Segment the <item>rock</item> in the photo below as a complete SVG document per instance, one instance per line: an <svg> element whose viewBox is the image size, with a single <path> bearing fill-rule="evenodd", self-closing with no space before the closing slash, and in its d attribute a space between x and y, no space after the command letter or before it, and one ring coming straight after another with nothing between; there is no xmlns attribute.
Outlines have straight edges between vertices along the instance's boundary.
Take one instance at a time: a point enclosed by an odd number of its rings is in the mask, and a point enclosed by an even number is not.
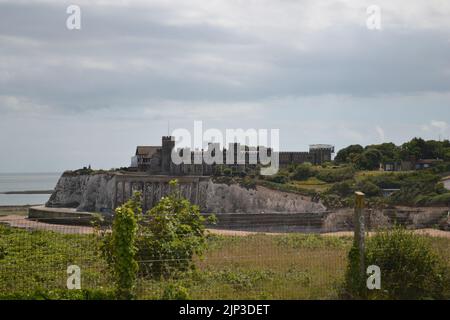
<svg viewBox="0 0 450 320"><path fill-rule="evenodd" d="M319 203L312 202L310 198L296 194L278 191L259 186L255 189L247 189L237 184L229 184L215 183L209 178L196 179L196 178L183 177L180 181L182 194L192 202L200 206L201 210L206 213L279 213L326 212L326 207ZM132 189L129 184L125 184L124 193L119 188L118 195L119 199L115 199L116 195L116 182L118 175L113 173L85 174L75 175L66 173L61 176L52 195L46 205L48 207L59 207L76 208L80 211L112 212L115 204L128 199ZM137 176L129 176L139 188L138 192L144 190L145 203L151 207L163 196L169 192L168 183L169 177L159 176L151 177L152 181L148 183L148 176L144 176L141 182ZM127 179L122 174L119 179ZM120 198L125 194L125 199Z"/></svg>
<svg viewBox="0 0 450 320"><path fill-rule="evenodd" d="M110 174L100 174L74 175L63 174L56 185L55 190L46 204L47 207L55 207L76 208L80 211L95 211L99 212L106 211L111 211L113 207L114 187L114 175Z"/></svg>

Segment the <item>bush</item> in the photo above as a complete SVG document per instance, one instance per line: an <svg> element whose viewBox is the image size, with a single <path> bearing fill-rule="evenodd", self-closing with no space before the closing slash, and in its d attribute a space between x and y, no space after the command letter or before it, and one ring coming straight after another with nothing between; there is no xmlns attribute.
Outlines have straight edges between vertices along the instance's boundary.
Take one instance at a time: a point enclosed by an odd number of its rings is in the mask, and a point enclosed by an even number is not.
<svg viewBox="0 0 450 320"><path fill-rule="evenodd" d="M391 203L397 205L415 205L419 201L424 202L426 196L428 199L446 191L442 190L442 185L439 184L440 177L429 172L414 172L416 173L408 174L398 175L399 182L401 187L400 190L391 195L390 200Z"/></svg>
<svg viewBox="0 0 450 320"><path fill-rule="evenodd" d="M136 246L136 239L138 228L138 219L141 215L140 193L136 192L131 199L121 206L116 209L112 227L112 234L105 234L101 246L102 253L106 259L114 277L117 297L120 299L129 299L133 297L133 291L135 287L136 277L138 269L138 264L136 260L137 247Z"/></svg>
<svg viewBox="0 0 450 320"><path fill-rule="evenodd" d="M380 232L367 241L365 258L366 266L375 265L381 268L381 290L368 291L365 287L366 278L359 280L359 275L355 268L355 261L358 257L353 248L349 255L350 261L346 276L345 291L347 297L354 298L384 299L397 300L442 299L450 298L449 286L450 282L449 269L443 260L433 250L428 239L397 227L392 230Z"/></svg>
<svg viewBox="0 0 450 320"><path fill-rule="evenodd" d="M355 169L352 167L342 167L344 168L332 169L323 169L319 170L316 176L318 179L329 183L340 182L347 180L353 179L355 174Z"/></svg>
<svg viewBox="0 0 450 320"><path fill-rule="evenodd" d="M306 163L304 164L298 165L294 170L292 174L291 175L291 179L299 181L303 181L308 179L313 176L314 176L314 172L311 164Z"/></svg>
<svg viewBox="0 0 450 320"><path fill-rule="evenodd" d="M187 289L179 284L169 283L164 289L161 299L164 300L189 300L189 294Z"/></svg>
<svg viewBox="0 0 450 320"><path fill-rule="evenodd" d="M288 182L289 180L289 179L286 173L282 172L279 173L275 175L269 176L267 178L268 181L280 184L284 184Z"/></svg>
<svg viewBox="0 0 450 320"><path fill-rule="evenodd" d="M223 171L223 175L228 176L232 176L233 172L232 173L232 169L228 168L224 168Z"/></svg>
<svg viewBox="0 0 450 320"><path fill-rule="evenodd" d="M251 190L249 189L255 190L257 185L256 182L256 180L249 177L246 177L242 179L241 178L240 185L241 186L249 190Z"/></svg>
<svg viewBox="0 0 450 320"><path fill-rule="evenodd" d="M375 184L368 180L363 180L357 183L357 188L358 190L363 192L368 197L374 197L381 196L382 194L381 189L376 185Z"/></svg>
<svg viewBox="0 0 450 320"><path fill-rule="evenodd" d="M430 204L433 205L438 205L449 206L450 204L450 192L442 194L440 194L435 196L430 199Z"/></svg>
<svg viewBox="0 0 450 320"><path fill-rule="evenodd" d="M132 199L116 210L112 234L104 234L101 248L103 255L112 269L116 279L119 298L129 298L134 287L135 278L139 270L139 275L157 279L163 277L175 276L180 272L184 272L194 267L192 260L194 255L201 256L206 246L205 224L206 220L201 214L198 207L181 197L177 182L175 179L169 183L172 190L168 196L162 198L157 205L142 216L141 204L139 200L140 194L136 193ZM211 215L208 219L213 224L216 217Z"/></svg>
<svg viewBox="0 0 450 320"><path fill-rule="evenodd" d="M328 191L328 193L338 195L342 197L346 197L351 195L354 193L353 182L350 180L348 181L339 182L333 185Z"/></svg>
<svg viewBox="0 0 450 320"><path fill-rule="evenodd" d="M205 224L206 220L200 213L199 207L191 204L189 201L181 197L177 182L176 180L169 182L172 189L170 195L163 197L157 205L145 214L144 218L145 222L141 224L137 242L139 260L145 261L145 275L154 278L173 276L180 272L184 272L194 267L192 260L194 255L201 256L206 246ZM210 220L213 222L215 216L211 216Z"/></svg>

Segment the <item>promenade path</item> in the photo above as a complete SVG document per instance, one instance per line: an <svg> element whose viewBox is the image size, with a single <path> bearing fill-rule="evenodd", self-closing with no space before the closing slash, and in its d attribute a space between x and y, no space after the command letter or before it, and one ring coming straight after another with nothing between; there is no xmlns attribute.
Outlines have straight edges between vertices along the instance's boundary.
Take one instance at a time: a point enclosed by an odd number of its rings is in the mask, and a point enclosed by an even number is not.
<svg viewBox="0 0 450 320"><path fill-rule="evenodd" d="M93 227L56 224L52 224L31 220L24 216L14 215L9 215L7 216L0 216L0 224L5 224L13 227L31 230L41 230L59 232L65 234L91 234L95 231ZM275 233L243 231L226 230L216 229L208 229L206 230L212 234L227 236L247 236L259 234L274 235L284 235L287 233ZM420 229L412 231L416 234L437 237L450 238L450 232L434 229ZM322 233L321 236L351 237L353 237L353 231L341 231L343 232ZM375 233L373 232L369 232L369 237Z"/></svg>

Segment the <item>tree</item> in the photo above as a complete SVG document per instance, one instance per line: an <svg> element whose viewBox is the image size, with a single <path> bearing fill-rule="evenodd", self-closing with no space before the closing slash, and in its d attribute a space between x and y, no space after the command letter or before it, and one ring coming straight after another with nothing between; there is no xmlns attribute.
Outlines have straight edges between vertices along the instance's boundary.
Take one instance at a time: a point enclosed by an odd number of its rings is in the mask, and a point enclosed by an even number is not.
<svg viewBox="0 0 450 320"><path fill-rule="evenodd" d="M131 199L121 206L116 209L112 227L112 233L104 235L102 246L103 252L109 265L112 270L115 282L116 290L116 294L119 299L128 299L132 298L136 280L136 276L138 269L138 264L136 260L137 249L136 244L136 240L138 228L138 218L142 213L140 201L140 193L135 193Z"/></svg>
<svg viewBox="0 0 450 320"><path fill-rule="evenodd" d="M359 155L364 151L364 148L360 145L351 145L346 148L340 150L337 154L335 158L335 162L340 164L347 163L351 163L354 158Z"/></svg>
<svg viewBox="0 0 450 320"><path fill-rule="evenodd" d="M383 157L381 152L378 150L374 148L369 148L363 152L357 163L358 168L365 170L375 170L379 168L381 162Z"/></svg>
<svg viewBox="0 0 450 320"><path fill-rule="evenodd" d="M191 204L188 200L183 198L180 193L177 180L170 181L171 193L167 196L162 198L157 205L147 212L143 218L144 223L141 223L137 242L139 259L146 262L141 265L142 271L144 275L154 278L166 277L175 275L179 272L184 272L194 266L192 260L195 255L201 256L206 246L205 224L206 220L200 213L199 207ZM214 222L214 217L209 220Z"/></svg>

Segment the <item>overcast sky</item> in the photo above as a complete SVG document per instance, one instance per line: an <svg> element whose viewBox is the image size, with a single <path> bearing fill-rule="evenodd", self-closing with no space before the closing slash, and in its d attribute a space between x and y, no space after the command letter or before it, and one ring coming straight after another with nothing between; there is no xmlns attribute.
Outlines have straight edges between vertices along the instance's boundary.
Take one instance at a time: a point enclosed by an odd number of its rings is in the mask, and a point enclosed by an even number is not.
<svg viewBox="0 0 450 320"><path fill-rule="evenodd" d="M281 150L304 151L313 143L330 143L339 148L356 143L364 145L389 141L401 143L417 135L429 139L450 138L450 2L446 0L345 0L341 1L307 0L166 0L124 1L0 0L0 172L51 172L77 168L90 164L96 169L128 166L136 145L158 145L170 122L170 129L182 128L193 129L193 120L203 120L205 128L251 128L280 129ZM67 8L71 3L81 7L81 30L66 29ZM369 30L366 25L368 6L373 4L381 8L381 30Z"/></svg>

